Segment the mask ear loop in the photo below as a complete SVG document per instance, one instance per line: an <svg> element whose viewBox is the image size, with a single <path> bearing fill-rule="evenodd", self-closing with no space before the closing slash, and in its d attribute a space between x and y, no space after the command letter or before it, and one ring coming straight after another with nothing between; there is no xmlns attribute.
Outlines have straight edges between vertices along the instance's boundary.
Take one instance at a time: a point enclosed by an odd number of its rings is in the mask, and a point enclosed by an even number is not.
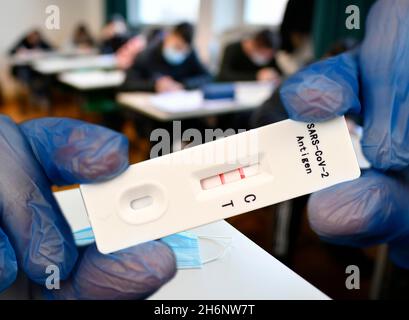
<svg viewBox="0 0 409 320"><path fill-rule="evenodd" d="M86 240L85 241L91 240L95 240L91 226L86 228L82 229L75 232L73 234L75 238L75 240L80 241Z"/></svg>
<svg viewBox="0 0 409 320"><path fill-rule="evenodd" d="M222 249L219 254L211 258L207 259L203 261L202 260L202 265L210 263L223 258L226 254L228 250L232 247L232 243L233 241L232 237L220 236L214 236L198 235L197 238L205 240L210 241L216 244L221 247L222 247ZM225 240L226 242L224 244L217 240Z"/></svg>

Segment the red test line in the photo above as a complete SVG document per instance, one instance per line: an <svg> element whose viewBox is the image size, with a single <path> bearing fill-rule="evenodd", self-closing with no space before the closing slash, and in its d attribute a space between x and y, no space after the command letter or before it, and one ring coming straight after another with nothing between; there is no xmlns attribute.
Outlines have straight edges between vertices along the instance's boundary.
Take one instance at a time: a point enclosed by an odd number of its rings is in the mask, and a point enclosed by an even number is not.
<svg viewBox="0 0 409 320"><path fill-rule="evenodd" d="M241 179L244 179L245 177L245 172L244 174L243 168L238 168L238 170L240 174Z"/></svg>
<svg viewBox="0 0 409 320"><path fill-rule="evenodd" d="M219 178L220 178L222 184L225 184L225 180L224 173L220 173L222 174L219 174Z"/></svg>

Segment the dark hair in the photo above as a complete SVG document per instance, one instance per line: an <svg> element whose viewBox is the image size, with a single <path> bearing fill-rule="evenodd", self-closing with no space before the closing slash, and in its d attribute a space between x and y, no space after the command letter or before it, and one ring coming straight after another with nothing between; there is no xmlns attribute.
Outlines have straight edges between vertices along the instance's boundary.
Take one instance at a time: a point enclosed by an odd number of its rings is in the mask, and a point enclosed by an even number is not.
<svg viewBox="0 0 409 320"><path fill-rule="evenodd" d="M268 29L263 29L255 34L253 37L254 41L255 41L257 46L264 48L273 49L279 49L280 47L280 38L278 34Z"/></svg>
<svg viewBox="0 0 409 320"><path fill-rule="evenodd" d="M187 22L183 22L183 23L178 24L173 27L172 32L173 33L181 37L187 44L191 45L191 44L193 40L194 33L194 29L193 25Z"/></svg>
<svg viewBox="0 0 409 320"><path fill-rule="evenodd" d="M153 43L162 39L163 33L163 29L161 28L152 28L146 32L146 36L147 42L148 44Z"/></svg>
<svg viewBox="0 0 409 320"><path fill-rule="evenodd" d="M35 28L35 29L30 30L27 35L27 36L34 35L34 34L38 36L39 37L41 37L41 33L39 29Z"/></svg>
<svg viewBox="0 0 409 320"><path fill-rule="evenodd" d="M88 33L88 29L86 25L83 23L79 23L76 28L75 31L75 32Z"/></svg>
<svg viewBox="0 0 409 320"><path fill-rule="evenodd" d="M297 33L309 35L312 29L315 0L302 0L304 1L289 0L285 11L282 23L280 29L280 34L282 41L282 49L288 52L293 52L295 48L294 47L291 41L291 36L293 33Z"/></svg>

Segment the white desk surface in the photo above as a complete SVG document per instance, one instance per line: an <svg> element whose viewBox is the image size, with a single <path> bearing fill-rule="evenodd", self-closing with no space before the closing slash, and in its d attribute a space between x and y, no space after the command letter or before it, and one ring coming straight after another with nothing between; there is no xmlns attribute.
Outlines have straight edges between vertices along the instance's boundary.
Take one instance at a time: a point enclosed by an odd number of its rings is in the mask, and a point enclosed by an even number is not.
<svg viewBox="0 0 409 320"><path fill-rule="evenodd" d="M190 231L202 236L220 236L232 238L231 245L224 256L220 259L204 265L201 269L189 269L179 270L174 278L149 299L180 300L198 299L209 300L213 299L217 300L226 299L240 300L257 299L329 299L327 296L303 279L234 228L225 221L220 221L196 228ZM86 214L82 199L78 189L73 189L56 193L57 200L65 216L67 216L71 226L75 225L80 228L84 227ZM217 255L220 251L220 247L211 241L201 240L201 254L204 259Z"/></svg>
<svg viewBox="0 0 409 320"><path fill-rule="evenodd" d="M207 101L203 99L203 95L199 90L157 94L153 93L134 92L130 93L119 93L116 100L121 104L131 109L147 115L155 119L162 121L166 121L213 115L254 109L260 106L264 101L270 97L273 91L274 87L271 83L243 82L238 82L235 86L235 100L213 100Z"/></svg>
<svg viewBox="0 0 409 320"><path fill-rule="evenodd" d="M44 61L49 59L53 59L65 57L65 58L70 57L82 57L92 55L94 55L98 52L94 49L89 50L73 49L62 49L64 50L50 51L46 51L32 50L21 53L17 53L13 55L9 58L9 63L14 66L31 65L37 62Z"/></svg>
<svg viewBox="0 0 409 320"><path fill-rule="evenodd" d="M40 51L35 51L31 52L27 51L29 52L19 53L15 54L9 58L9 63L14 66L30 65L35 62L44 59L56 57L56 55L54 52Z"/></svg>
<svg viewBox="0 0 409 320"><path fill-rule="evenodd" d="M91 55L85 56L63 57L56 57L48 59L42 59L33 63L33 69L40 73L49 75L61 73L66 71L84 69L109 69L117 67L117 61L115 55L109 54L103 55Z"/></svg>
<svg viewBox="0 0 409 320"><path fill-rule="evenodd" d="M91 70L89 71L71 71L62 73L58 77L59 81L70 86L82 91L92 90L96 89L113 88L120 86L124 82L125 78L125 72L121 70Z"/></svg>

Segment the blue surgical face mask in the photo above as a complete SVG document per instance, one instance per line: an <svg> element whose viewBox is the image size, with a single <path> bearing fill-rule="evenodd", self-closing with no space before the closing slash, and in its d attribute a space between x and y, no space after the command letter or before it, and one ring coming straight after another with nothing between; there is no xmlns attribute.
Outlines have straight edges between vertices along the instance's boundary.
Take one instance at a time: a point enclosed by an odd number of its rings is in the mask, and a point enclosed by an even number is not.
<svg viewBox="0 0 409 320"><path fill-rule="evenodd" d="M77 246L83 246L88 245L96 241L91 227L86 227L86 228L79 230L73 233L75 242Z"/></svg>
<svg viewBox="0 0 409 320"><path fill-rule="evenodd" d="M182 232L160 239L164 242L172 249L175 255L177 267L179 269L185 269L200 268L205 264L215 261L222 258L230 247L232 241L232 237L202 235L196 235L190 232ZM210 257L208 257L203 260L200 252L200 240L206 241L210 241L219 247L218 253Z"/></svg>
<svg viewBox="0 0 409 320"><path fill-rule="evenodd" d="M198 236L190 232L182 232L180 233L174 234L161 239L165 243L171 248L175 255L177 267L179 269L194 269L201 268L203 264L210 263L223 257L230 245L232 240L231 237L215 236ZM88 227L74 232L74 238L77 246L86 246L96 241L91 227ZM211 241L219 245L221 249L218 255L202 260L200 252L200 243L199 239Z"/></svg>
<svg viewBox="0 0 409 320"><path fill-rule="evenodd" d="M200 254L199 239L195 234L188 232L182 232L180 233L174 234L161 239L164 242L171 248L175 255L176 259L177 269L197 268L202 268L202 262ZM74 232L74 236L75 242L77 246L83 246L88 245L96 241L91 227L88 227Z"/></svg>
<svg viewBox="0 0 409 320"><path fill-rule="evenodd" d="M195 268L201 268L202 264L200 253L199 240L197 236L189 232L182 232L180 233L174 234L161 239L161 241L165 242L173 251L175 255L176 259L177 269Z"/></svg>
<svg viewBox="0 0 409 320"><path fill-rule="evenodd" d="M179 65L185 61L189 53L181 51L175 49L171 47L164 47L162 53L164 58L169 64L174 65Z"/></svg>
<svg viewBox="0 0 409 320"><path fill-rule="evenodd" d="M256 65L261 67L266 65L272 60L268 57L264 56L257 53L253 54L252 54L250 58L252 62Z"/></svg>
<svg viewBox="0 0 409 320"><path fill-rule="evenodd" d="M180 233L174 234L161 239L164 242L171 248L175 255L176 259L177 269L197 268L202 268L202 262L200 254L199 239L195 234L188 232L182 232ZM89 227L76 231L74 235L75 242L77 246L83 246L88 245L96 241L91 227Z"/></svg>

